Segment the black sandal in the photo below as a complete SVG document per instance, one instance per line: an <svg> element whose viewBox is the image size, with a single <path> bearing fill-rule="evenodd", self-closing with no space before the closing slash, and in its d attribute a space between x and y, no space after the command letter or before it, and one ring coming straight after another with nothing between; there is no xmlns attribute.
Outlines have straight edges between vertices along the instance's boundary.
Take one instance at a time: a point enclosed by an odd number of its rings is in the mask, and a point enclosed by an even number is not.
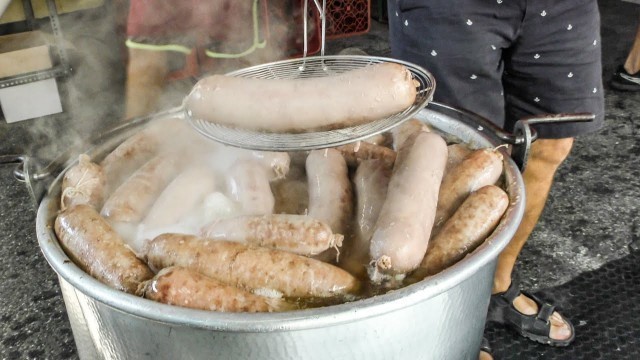
<svg viewBox="0 0 640 360"><path fill-rule="evenodd" d="M482 352L484 352L491 356L491 358L493 358L493 354L492 349L488 340L485 336L484 338L483 336L480 348L481 353Z"/></svg>
<svg viewBox="0 0 640 360"><path fill-rule="evenodd" d="M567 323L571 331L571 337L565 340L558 340L550 338L550 323L549 318L555 310L555 306L545 302L530 293L520 291L518 283L514 278L508 290L491 296L487 319L487 321L492 321L507 325L523 336L540 343L558 347L568 346L575 339L575 330L571 322L563 316L563 320ZM537 315L526 315L521 313L513 306L513 302L521 293L535 301L539 309Z"/></svg>

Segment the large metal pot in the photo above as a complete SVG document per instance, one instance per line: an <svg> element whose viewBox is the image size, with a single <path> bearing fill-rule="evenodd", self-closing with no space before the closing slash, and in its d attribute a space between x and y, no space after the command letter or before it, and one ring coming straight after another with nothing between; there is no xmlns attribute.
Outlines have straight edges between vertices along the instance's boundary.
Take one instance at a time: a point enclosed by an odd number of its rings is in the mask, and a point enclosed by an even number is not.
<svg viewBox="0 0 640 360"><path fill-rule="evenodd" d="M39 207L37 217L37 236L43 253L58 276L79 354L83 359L285 359L368 359L476 359L483 332L497 256L513 235L523 215L524 193L521 175L517 165L505 152L505 185L511 201L503 220L489 239L469 256L447 270L420 282L390 293L363 300L328 307L281 313L247 314L207 312L165 305L111 289L85 273L68 258L59 244L52 227L58 208L62 171L53 182ZM501 144L500 138L485 120L471 114L433 103L418 114L419 119L442 131L476 147L494 147ZM146 121L175 114L158 115L130 125L103 138L85 153L99 160L122 141L140 129Z"/></svg>

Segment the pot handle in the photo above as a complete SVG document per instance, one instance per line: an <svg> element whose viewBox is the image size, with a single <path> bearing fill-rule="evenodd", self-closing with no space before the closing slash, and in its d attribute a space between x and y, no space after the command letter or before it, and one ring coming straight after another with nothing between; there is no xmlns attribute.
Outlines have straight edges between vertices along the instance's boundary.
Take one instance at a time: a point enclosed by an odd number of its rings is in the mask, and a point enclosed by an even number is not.
<svg viewBox="0 0 640 360"><path fill-rule="evenodd" d="M29 192L32 201L37 209L45 194L49 185L57 175L78 158L78 156L93 146L101 144L107 139L128 131L133 128L137 127L154 119L166 116L179 114L183 112L182 107L176 107L164 111L129 120L101 133L95 137L87 141L82 142L69 148L44 167L39 160L27 155L0 155L0 165L5 164L18 164L14 171L14 175L18 181L24 182Z"/></svg>
<svg viewBox="0 0 640 360"><path fill-rule="evenodd" d="M480 131L487 135L498 144L508 144L511 148L511 156L521 172L525 170L530 151L531 143L537 139L538 135L534 128L530 125L541 124L572 122L587 122L595 120L595 115L590 113L574 113L544 114L522 118L515 123L513 133L504 130L492 122L482 116L466 110L457 109L448 105L436 102L430 102L427 106L432 108L435 112L443 112L453 117L468 126L475 127Z"/></svg>
<svg viewBox="0 0 640 360"><path fill-rule="evenodd" d="M562 113L558 114L547 114L528 117L518 120L514 127L514 131L512 135L503 139L512 146L511 156L522 173L525 170L530 153L531 143L538 139L538 135L532 125L541 124L563 123L576 122L589 122L595 120L595 115L590 113Z"/></svg>
<svg viewBox="0 0 640 360"><path fill-rule="evenodd" d="M25 155L0 155L0 165L5 164L17 164L17 165L14 171L14 176L20 181L25 183L31 199L37 209L37 207L45 192L45 184L41 181L37 181L47 176L42 176L42 166L37 160L32 157Z"/></svg>

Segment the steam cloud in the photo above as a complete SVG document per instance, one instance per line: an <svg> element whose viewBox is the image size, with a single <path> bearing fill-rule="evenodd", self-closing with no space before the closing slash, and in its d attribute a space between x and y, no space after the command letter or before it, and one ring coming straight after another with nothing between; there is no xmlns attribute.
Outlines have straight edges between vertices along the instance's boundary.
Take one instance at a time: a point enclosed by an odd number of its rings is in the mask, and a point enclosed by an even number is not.
<svg viewBox="0 0 640 360"><path fill-rule="evenodd" d="M116 1L105 1L102 7L60 15L60 27L65 40L68 56L72 63L73 71L70 78L58 81L64 110L61 114L9 124L0 124L0 154L29 154L47 163L74 145L84 144L87 140L124 121L127 50L125 46L128 2ZM301 2L295 5L285 0L272 0L268 2L268 23L261 17L261 39L268 35L267 46L239 59L216 59L216 65L212 72L222 73L249 66L300 56L302 52L302 33ZM244 45L246 37L252 35L252 21L248 11L252 1L226 0L224 8L226 16L215 18L225 26L224 31L218 34L226 43L218 43L216 48L222 51L232 51ZM168 84L153 112L173 107L180 104L197 79L186 79ZM40 22L42 32L52 32L45 19ZM202 16L201 11L194 9L191 16ZM310 20L310 35L314 32L314 22ZM261 14L264 15L264 2L260 2Z"/></svg>

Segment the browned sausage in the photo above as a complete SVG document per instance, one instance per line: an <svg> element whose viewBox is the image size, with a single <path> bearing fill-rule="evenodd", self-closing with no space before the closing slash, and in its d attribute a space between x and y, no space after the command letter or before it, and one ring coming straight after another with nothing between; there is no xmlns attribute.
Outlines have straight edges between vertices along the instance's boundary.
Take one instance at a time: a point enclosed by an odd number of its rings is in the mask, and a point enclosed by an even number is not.
<svg viewBox="0 0 640 360"><path fill-rule="evenodd" d="M148 263L152 269L159 269L171 266L185 267L228 284L251 290L260 289L270 289L278 291L288 297L328 297L356 292L359 288L359 282L351 275L338 267L310 258L288 252L224 241L208 240L196 236L177 234L163 234L151 241L147 254Z"/></svg>
<svg viewBox="0 0 640 360"><path fill-rule="evenodd" d="M262 246L308 256L317 254L330 248L337 248L341 246L344 236L340 234L333 234L330 227L326 224L309 216L301 215L279 214L277 215L255 216L245 216L217 219L204 227L201 232L202 237L213 239L239 242L257 246Z"/></svg>
<svg viewBox="0 0 640 360"><path fill-rule="evenodd" d="M444 223L455 211L470 193L484 186L495 184L501 175L503 170L503 158L499 151L492 149L480 149L474 151L470 154L457 166L444 176L440 189L438 207L436 214L435 226L433 234L435 236Z"/></svg>
<svg viewBox="0 0 640 360"><path fill-rule="evenodd" d="M86 204L98 209L101 207L104 200L104 195L106 179L103 169L95 163L92 162L88 155L83 154L79 156L79 162L65 173L62 183L61 210L80 204Z"/></svg>
<svg viewBox="0 0 640 360"><path fill-rule="evenodd" d="M377 145L362 141L357 142L335 147L342 155L349 166L355 168L361 161L372 159L376 159L385 163L387 167L392 168L396 158L396 152L388 147Z"/></svg>
<svg viewBox="0 0 640 360"><path fill-rule="evenodd" d="M509 204L509 198L505 191L495 185L487 185L470 194L449 220L445 224L437 235L430 241L429 248L419 268L416 272L418 276L422 277L435 274L459 261L468 253L472 251L485 240L498 224Z"/></svg>
<svg viewBox="0 0 640 360"><path fill-rule="evenodd" d="M94 208L82 204L70 208L60 213L55 220L54 228L61 245L67 254L76 264L90 275L113 288L134 294L140 282L151 278L153 274L146 264L137 258L132 251L127 248L121 238L99 214Z"/></svg>
<svg viewBox="0 0 640 360"><path fill-rule="evenodd" d="M457 144L452 144L448 146L448 157L447 164L445 170L445 175L463 161L472 151L466 144L460 143L455 143Z"/></svg>
<svg viewBox="0 0 640 360"><path fill-rule="evenodd" d="M255 295L250 292L224 283L191 270L179 267L170 267L161 270L154 278L141 284L137 294L146 298L163 303L196 309L224 312L271 312L285 310L292 307L280 298L268 298L263 296Z"/></svg>
<svg viewBox="0 0 640 360"><path fill-rule="evenodd" d="M379 276L387 274L394 275L407 273L418 267L426 251L438 200L438 192L447 158L447 147L445 141L436 133L420 132L415 139L412 147L402 146L398 157L405 159L395 164L389 184L386 198L375 226L370 247L370 255L374 266L370 275L372 281L379 282L384 279ZM406 155L401 154L406 151Z"/></svg>

